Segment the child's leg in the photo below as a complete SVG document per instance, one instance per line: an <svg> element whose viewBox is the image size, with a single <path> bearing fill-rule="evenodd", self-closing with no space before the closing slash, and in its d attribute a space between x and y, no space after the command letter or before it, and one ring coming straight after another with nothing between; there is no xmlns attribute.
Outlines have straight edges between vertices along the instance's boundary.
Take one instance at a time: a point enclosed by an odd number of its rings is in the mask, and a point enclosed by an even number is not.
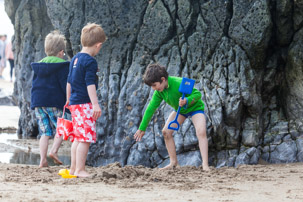
<svg viewBox="0 0 303 202"><path fill-rule="evenodd" d="M96 143L96 121L92 118L93 112L92 103L87 103L85 104L75 105L71 105L69 109L70 109L72 116L74 131L73 129L74 137L74 142L72 146L72 164L70 174L76 175L79 177L88 177L89 175L85 170L85 164L90 143Z"/></svg>
<svg viewBox="0 0 303 202"><path fill-rule="evenodd" d="M88 177L89 175L85 170L85 164L90 144L89 142L80 142L77 148L76 155L76 169L74 175L77 175L79 177Z"/></svg>
<svg viewBox="0 0 303 202"><path fill-rule="evenodd" d="M49 136L47 136L43 135L43 137L42 135L39 142L40 156L40 163L39 167L41 168L42 167L47 167L48 165L47 158L48 144L49 140Z"/></svg>
<svg viewBox="0 0 303 202"><path fill-rule="evenodd" d="M49 155L54 161L56 164L60 164L61 166L62 162L59 160L58 155L58 153L57 155L60 145L61 147L62 140L63 142L63 137L61 136L59 137L54 137L54 141L51 149Z"/></svg>
<svg viewBox="0 0 303 202"><path fill-rule="evenodd" d="M49 117L47 111L47 109L43 107L36 107L35 110L35 114L38 122L40 138L39 144L40 154L40 163L39 167L46 167L48 166L47 159L47 155L49 138L51 137L53 133L50 122Z"/></svg>
<svg viewBox="0 0 303 202"><path fill-rule="evenodd" d="M174 110L169 116L162 131L164 138L166 146L170 159L170 164L163 168L161 169L167 169L175 167L178 163L176 153L175 143L172 135L174 131L169 129L168 128L169 123L174 120L176 116L176 112ZM181 125L184 121L187 118L179 114L178 121L178 123Z"/></svg>
<svg viewBox="0 0 303 202"><path fill-rule="evenodd" d="M62 137L58 138L54 137L54 141L51 149L49 155L54 161L54 163L58 164L62 164L62 163L59 159L57 153L61 144L63 140L63 138ZM55 107L51 107L53 108L48 108L48 113L51 125L52 125L54 131L56 131L57 125L57 118L62 116L63 111L62 110Z"/></svg>
<svg viewBox="0 0 303 202"><path fill-rule="evenodd" d="M76 139L72 144L71 151L71 161L70 174L73 175L74 175L76 168L76 154L79 143L78 141L77 143Z"/></svg>
<svg viewBox="0 0 303 202"><path fill-rule="evenodd" d="M205 115L201 113L197 113L199 114L195 114L192 118L192 120L196 130L196 135L198 139L199 143L200 152L202 157L203 165L203 170L209 171L208 158L208 141L206 133L206 122Z"/></svg>

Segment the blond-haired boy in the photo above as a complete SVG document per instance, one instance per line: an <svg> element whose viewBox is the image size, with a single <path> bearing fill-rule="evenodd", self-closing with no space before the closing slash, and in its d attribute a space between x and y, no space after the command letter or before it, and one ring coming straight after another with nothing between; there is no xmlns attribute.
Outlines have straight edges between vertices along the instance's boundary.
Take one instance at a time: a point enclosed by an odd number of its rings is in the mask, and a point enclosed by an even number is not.
<svg viewBox="0 0 303 202"><path fill-rule="evenodd" d="M40 143L39 141L40 153L40 163L39 167L48 167L47 156L49 138L53 136L55 133L57 125L57 118L62 116L63 107L66 101L66 86L69 66L69 62L63 60L65 47L65 37L57 31L53 31L46 36L45 41L45 52L47 56L37 63L32 63L31 65L34 72L31 91L31 109L35 110L35 115L38 120ZM57 153L62 142L62 137L58 138L54 138L54 142L49 154L50 157L53 158L54 162L58 164L62 164L58 157Z"/></svg>
<svg viewBox="0 0 303 202"><path fill-rule="evenodd" d="M89 175L85 169L85 163L90 144L96 142L96 121L101 115L101 109L98 103L96 90L98 85L96 75L98 69L97 60L93 57L98 54L103 44L106 40L106 36L101 26L94 23L89 23L82 29L81 38L82 50L73 57L70 64L67 87L67 103L71 112L74 132L73 142L71 150L71 167L68 176L64 177L88 177Z"/></svg>

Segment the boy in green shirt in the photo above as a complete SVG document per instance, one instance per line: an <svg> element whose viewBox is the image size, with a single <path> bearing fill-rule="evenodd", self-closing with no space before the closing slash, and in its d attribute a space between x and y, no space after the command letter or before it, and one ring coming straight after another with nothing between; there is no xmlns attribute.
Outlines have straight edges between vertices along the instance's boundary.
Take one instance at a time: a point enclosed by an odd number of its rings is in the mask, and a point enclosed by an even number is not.
<svg viewBox="0 0 303 202"><path fill-rule="evenodd" d="M47 57L44 58L37 63L31 63L34 74L32 82L31 95L31 109L36 111L34 112L38 122L40 141L39 139L40 157L40 162L39 167L48 167L47 156L49 139L54 136L57 126L57 118L62 116L63 110L66 100L66 89L68 72L70 63L64 60L64 53L66 41L64 36L57 31L53 31L46 36L44 46ZM62 164L58 157L58 150L63 140L62 137L56 137L48 156L53 159L56 164Z"/></svg>
<svg viewBox="0 0 303 202"><path fill-rule="evenodd" d="M157 64L150 64L147 68L143 77L145 84L149 85L155 91L149 104L145 112L140 125L134 136L136 141L140 141L144 135L149 122L157 108L158 108L163 100L176 110L171 113L168 118L162 131L170 159L170 164L162 169L174 168L178 163L176 153L175 143L172 135L174 131L169 129L168 128L169 123L175 119L177 111L178 107L181 106L180 115L178 118L178 123L181 124L191 115L195 128L203 163L203 170L209 171L208 158L208 141L206 133L206 121L204 113L204 104L201 99L201 94L195 87L190 95L186 95L184 99L180 98L183 94L179 92L179 87L182 81L182 78L169 76L165 68Z"/></svg>

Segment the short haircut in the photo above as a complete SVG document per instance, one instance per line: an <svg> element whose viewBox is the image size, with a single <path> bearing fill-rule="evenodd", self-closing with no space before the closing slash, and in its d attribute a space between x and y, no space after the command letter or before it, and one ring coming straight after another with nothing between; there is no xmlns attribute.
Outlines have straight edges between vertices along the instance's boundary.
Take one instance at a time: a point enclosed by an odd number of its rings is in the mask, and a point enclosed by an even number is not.
<svg viewBox="0 0 303 202"><path fill-rule="evenodd" d="M93 23L88 23L87 25L83 27L81 34L81 43L83 47L91 47L97 43L102 43L106 41L106 36L104 31L100 25Z"/></svg>
<svg viewBox="0 0 303 202"><path fill-rule="evenodd" d="M57 55L60 51L65 50L66 44L65 38L64 35L60 34L60 32L56 30L54 31L53 31L46 36L44 45L45 47L45 52L47 56L57 56Z"/></svg>
<svg viewBox="0 0 303 202"><path fill-rule="evenodd" d="M152 86L153 83L158 82L162 83L162 82L161 78L164 77L167 81L168 77L168 71L167 73L166 68L158 64L149 64L145 72L143 77L144 83L150 86Z"/></svg>

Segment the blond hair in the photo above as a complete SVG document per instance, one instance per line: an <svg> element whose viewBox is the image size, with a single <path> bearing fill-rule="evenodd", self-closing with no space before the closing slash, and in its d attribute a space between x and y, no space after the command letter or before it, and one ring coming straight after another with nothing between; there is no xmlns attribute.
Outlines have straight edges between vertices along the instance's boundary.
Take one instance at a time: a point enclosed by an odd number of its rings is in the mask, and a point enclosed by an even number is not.
<svg viewBox="0 0 303 202"><path fill-rule="evenodd" d="M48 34L45 39L45 45L44 43L45 48L45 52L47 56L57 56L57 55L60 51L65 50L66 43L64 35L60 34L61 33L57 30L55 30Z"/></svg>
<svg viewBox="0 0 303 202"><path fill-rule="evenodd" d="M87 25L83 27L81 34L81 43L83 47L90 47L96 44L97 43L101 43L105 42L106 38L105 32L104 31L100 25L93 23L88 23Z"/></svg>

